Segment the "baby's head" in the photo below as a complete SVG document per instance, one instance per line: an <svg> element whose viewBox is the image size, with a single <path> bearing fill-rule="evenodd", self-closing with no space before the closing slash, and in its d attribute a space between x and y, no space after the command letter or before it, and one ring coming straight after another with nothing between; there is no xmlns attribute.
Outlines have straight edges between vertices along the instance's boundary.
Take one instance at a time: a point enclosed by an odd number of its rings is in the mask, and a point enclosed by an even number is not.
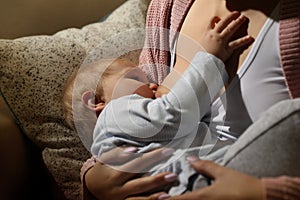
<svg viewBox="0 0 300 200"><path fill-rule="evenodd" d="M135 64L128 60L122 59L118 59L114 60L101 60L87 65L81 68L70 77L65 87L63 98L64 117L66 121L74 130L79 128L88 132L92 131L95 125L98 116L108 103L112 100L126 95L137 94L146 98L155 98L155 92L157 88L157 84L150 84L146 76ZM74 121L76 121L76 128Z"/></svg>

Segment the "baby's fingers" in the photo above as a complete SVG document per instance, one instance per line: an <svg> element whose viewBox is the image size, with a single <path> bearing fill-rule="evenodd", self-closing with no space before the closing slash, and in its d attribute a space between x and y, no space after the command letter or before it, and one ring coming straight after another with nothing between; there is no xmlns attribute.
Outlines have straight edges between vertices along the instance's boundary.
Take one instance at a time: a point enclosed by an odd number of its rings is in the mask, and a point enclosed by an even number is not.
<svg viewBox="0 0 300 200"><path fill-rule="evenodd" d="M254 38L248 35L230 42L228 45L229 49L232 51L239 49L244 50L248 48L254 41Z"/></svg>
<svg viewBox="0 0 300 200"><path fill-rule="evenodd" d="M222 32L221 31L221 36L225 38L230 39L239 29L247 20L247 19L244 15L240 15L237 19L232 19L226 27L225 26Z"/></svg>
<svg viewBox="0 0 300 200"><path fill-rule="evenodd" d="M236 11L235 11L233 12L228 15L223 19L217 22L215 26L215 30L219 33L222 33L224 30L232 21L237 19L238 17L239 19L240 13Z"/></svg>

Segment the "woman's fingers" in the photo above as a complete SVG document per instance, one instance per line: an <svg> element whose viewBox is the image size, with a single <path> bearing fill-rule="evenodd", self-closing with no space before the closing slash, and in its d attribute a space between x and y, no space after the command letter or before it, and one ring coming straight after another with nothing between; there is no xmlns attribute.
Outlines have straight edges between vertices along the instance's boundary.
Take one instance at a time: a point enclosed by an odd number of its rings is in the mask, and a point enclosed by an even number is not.
<svg viewBox="0 0 300 200"><path fill-rule="evenodd" d="M134 153L138 150L137 149L136 147L127 147L125 148L121 147L117 147L109 151L103 153L98 160L103 163L110 165L120 165L133 159L137 157L138 155Z"/></svg>
<svg viewBox="0 0 300 200"><path fill-rule="evenodd" d="M297 200L298 200L300 196L300 178L296 177L285 176L281 176L279 177L271 177L263 178L262 180L265 190L270 190L276 191L276 196L281 197L287 197L284 199Z"/></svg>
<svg viewBox="0 0 300 200"><path fill-rule="evenodd" d="M289 177L289 180L291 184L290 183L290 187L295 191L295 195L296 193L299 198L300 196L300 186L299 188L300 184L300 178L298 177Z"/></svg>
<svg viewBox="0 0 300 200"><path fill-rule="evenodd" d="M142 177L138 179L134 179L125 183L122 189L128 193L128 194L133 195L137 194L146 193L150 191L163 191L165 187L171 184L171 186L173 182L177 180L177 175L172 173L166 172L164 173L159 174L152 176L148 176Z"/></svg>
<svg viewBox="0 0 300 200"><path fill-rule="evenodd" d="M192 160L190 159L191 162L190 163L193 168L200 174L209 178L214 179L222 175L223 171L222 172L223 167L213 162L206 160L195 160L197 159L193 157Z"/></svg>
<svg viewBox="0 0 300 200"><path fill-rule="evenodd" d="M129 161L124 164L120 166L114 166L114 168L120 171L122 171L132 173L144 173L149 172L146 170L148 170L158 163L163 161L169 158L174 152L174 151L175 150L171 149L159 148L161 149L157 149L150 152L144 153L139 154L139 156L130 161Z"/></svg>
<svg viewBox="0 0 300 200"><path fill-rule="evenodd" d="M127 200L162 200L166 199L170 197L169 195L163 192L159 192L161 193L157 193L147 197L131 197L124 199Z"/></svg>
<svg viewBox="0 0 300 200"><path fill-rule="evenodd" d="M129 180L139 177L142 173L146 173L148 169L152 168L156 164L169 158L173 154L174 150L172 149L161 148L143 154L133 153L136 151L135 147L122 149L124 148L116 148L110 151L103 154L94 167L95 168L100 168L97 170L105 171L105 169L110 176L110 180L117 182L118 185L121 185L125 183ZM153 179L149 179L153 181Z"/></svg>
<svg viewBox="0 0 300 200"><path fill-rule="evenodd" d="M97 160L99 161L110 166L119 171L138 173L142 173L145 172L154 165L162 161L167 159L173 154L174 150L172 149L163 149L165 148L158 149L145 153L136 153L137 149L136 147L130 147L124 148L120 147L116 147L116 148L102 154L101 157Z"/></svg>
<svg viewBox="0 0 300 200"><path fill-rule="evenodd" d="M278 178L279 182L285 187L281 190L286 194L283 194L284 197L286 195L289 196L292 200L294 196L294 199L298 199L300 196L300 178L298 177L282 176Z"/></svg>
<svg viewBox="0 0 300 200"><path fill-rule="evenodd" d="M97 163L86 173L85 180L86 185L88 189L93 195L97 197L101 197L105 199L109 199L108 196L112 199L125 199L125 197L129 197L134 195L138 195L144 193L154 193L154 191L162 191L165 186L173 184L173 182L177 180L177 175L172 173L167 172L151 176L140 177L140 174L117 171L108 166L103 164L99 162L95 162ZM151 198L154 198L154 196L151 195ZM104 182L102 185L101 181Z"/></svg>
<svg viewBox="0 0 300 200"><path fill-rule="evenodd" d="M208 186L203 188L196 190L191 191L193 192L188 192L181 195L170 197L172 198L168 198L168 200L201 200L214 199L218 199L216 198L207 198L212 196L209 195L209 194L218 192L216 190L215 192L211 186Z"/></svg>

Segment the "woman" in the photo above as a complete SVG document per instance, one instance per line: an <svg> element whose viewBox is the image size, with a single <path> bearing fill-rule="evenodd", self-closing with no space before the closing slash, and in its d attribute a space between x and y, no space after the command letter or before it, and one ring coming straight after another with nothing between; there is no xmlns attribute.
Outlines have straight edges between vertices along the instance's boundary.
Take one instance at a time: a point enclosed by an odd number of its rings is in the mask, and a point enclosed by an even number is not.
<svg viewBox="0 0 300 200"><path fill-rule="evenodd" d="M189 0L159 1L153 0L148 12L148 26L162 26L166 28L169 19L171 24L170 29L172 34L166 39L162 33L159 40L169 44L169 48L180 52L180 38L176 38L176 30L196 39L201 36L201 30L211 17L216 15L222 18L231 10L239 10L250 19L248 33L257 38L252 48L243 52L240 56L237 65L239 69L238 77L229 85L231 92L227 94L227 115L225 121L215 121L216 126L221 124L222 129L218 129L222 137L228 140L236 138L259 117L262 112L266 110L272 105L282 100L300 96L300 92L295 82L300 81L299 73L290 73L289 71L295 72L299 70L295 65L298 58L290 51L285 49L286 47L284 38L278 38L279 25L281 34L289 30L278 22L279 16L278 0L259 0L246 1L230 0L226 1L214 0L209 1L199 0L195 1ZM195 169L202 173L214 178L216 183L210 187L177 197L173 199L198 199L202 197L206 199L224 199L224 195L231 199L262 199L266 190L268 194L264 196L270 197L269 188L276 191L274 198L282 198L282 193L291 198L299 198L299 193L297 189L287 193L282 191L288 184L293 186L287 188L299 188L299 178L288 177L260 180L214 164L209 162L200 161L190 158ZM115 171L97 162L94 167L86 173L85 180L90 190L97 196L108 199L124 199L129 196L146 192L173 181L175 176L169 173L160 174L156 176L134 179L137 175ZM145 49L142 53L141 58L142 68L147 71L153 81L160 83L169 71L167 67L171 60L170 55L167 51L154 52L150 49ZM299 0L282 0L280 9L283 15L287 13L282 19L289 18L293 18L292 22L296 21L294 26L290 25L290 29L299 25ZM141 159L134 160L126 164L141 164L145 167L165 158L162 148L144 155ZM104 174L112 179L103 186L99 186L99 183L90 183L88 176L99 176L99 181ZM133 197L127 199L146 199L167 198L166 193L156 193L147 197ZM149 34L145 46L152 45L147 43L155 42L159 38L151 38L153 34ZM289 44L299 43L298 34L296 38L289 36L288 40ZM222 114L222 109L214 108L210 114L216 118L220 113L213 111L218 109ZM236 190L226 187L231 184L239 187L239 194L235 194ZM273 41L279 41L283 50L279 56L279 44ZM158 63L157 67L146 68L152 63ZM117 161L129 159L123 154ZM239 184L240 180L246 181L247 185ZM299 45L295 44L296 48L296 55L299 51ZM257 96L258 89L263 90ZM289 52L289 56L282 55ZM208 170L211 166L215 170ZM114 151L123 151L119 148ZM134 152L134 147L129 150ZM97 173L102 170L103 174ZM218 191L213 193L209 191Z"/></svg>

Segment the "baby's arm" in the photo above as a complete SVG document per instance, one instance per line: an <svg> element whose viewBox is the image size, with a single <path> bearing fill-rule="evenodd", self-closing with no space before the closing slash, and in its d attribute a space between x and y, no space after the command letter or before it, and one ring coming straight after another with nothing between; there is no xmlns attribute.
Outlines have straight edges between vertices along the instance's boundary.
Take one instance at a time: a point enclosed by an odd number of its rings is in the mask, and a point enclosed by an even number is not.
<svg viewBox="0 0 300 200"><path fill-rule="evenodd" d="M237 12L232 12L222 20L217 17L213 18L210 23L205 30L205 34L196 41L186 35L180 34L178 38L178 44L177 49L176 62L173 69L170 73L166 78L158 90L157 97L167 93L174 85L179 78L189 65L191 61L194 57L196 53L200 51L204 51L209 53L219 58L224 62L226 62L234 51L240 49L244 49L250 46L250 44L254 41L252 37L248 35L239 38L234 40L232 38L243 24L246 23L247 19L245 16L241 15ZM232 73L232 71L236 71L229 68L226 71ZM233 65L228 67L234 67Z"/></svg>

